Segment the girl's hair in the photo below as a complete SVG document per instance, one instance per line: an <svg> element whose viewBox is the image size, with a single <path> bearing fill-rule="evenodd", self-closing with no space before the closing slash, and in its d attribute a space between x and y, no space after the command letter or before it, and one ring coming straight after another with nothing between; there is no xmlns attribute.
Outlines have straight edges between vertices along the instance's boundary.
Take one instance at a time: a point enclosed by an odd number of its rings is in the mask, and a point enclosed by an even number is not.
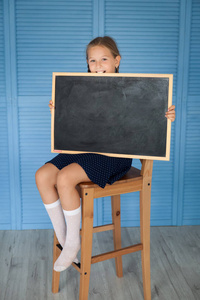
<svg viewBox="0 0 200 300"><path fill-rule="evenodd" d="M111 52L114 58L116 58L116 56L121 56L119 52L118 48L115 41L110 37L109 36L106 36L102 37L98 37L94 39L87 45L86 52L86 60L88 60L88 51L91 47L98 46L103 46L109 49ZM115 70L116 73L119 73L119 65ZM89 68L89 64L88 67L88 72L91 72Z"/></svg>

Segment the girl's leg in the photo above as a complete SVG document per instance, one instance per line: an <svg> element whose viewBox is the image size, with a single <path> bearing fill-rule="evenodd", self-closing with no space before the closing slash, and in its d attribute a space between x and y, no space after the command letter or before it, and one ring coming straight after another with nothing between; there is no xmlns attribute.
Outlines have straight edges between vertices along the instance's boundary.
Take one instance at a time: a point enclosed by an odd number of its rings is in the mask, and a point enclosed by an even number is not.
<svg viewBox="0 0 200 300"><path fill-rule="evenodd" d="M36 173L36 184L40 193L43 202L49 216L53 225L55 232L59 242L63 248L65 242L66 236L66 226L65 219L62 208L57 191L55 187L57 180L57 176L59 172L59 169L52 164L51 163L47 163L47 164L41 167Z"/></svg>
<svg viewBox="0 0 200 300"><path fill-rule="evenodd" d="M80 224L81 218L80 197L78 192L76 189L76 185L81 182L86 181L90 181L87 175L81 166L75 163L73 163L62 169L59 173L57 179L57 186L65 216L67 224L67 234L65 243L61 254L57 260L54 265L54 269L59 272L64 270L69 267L76 256L80 248Z"/></svg>
<svg viewBox="0 0 200 300"><path fill-rule="evenodd" d="M79 207L80 207L80 197L78 192L76 189L77 184L81 182L87 182L91 181L84 170L80 165L76 163L72 163L64 168L58 173L57 180L57 187L63 209L68 211L73 210Z"/></svg>
<svg viewBox="0 0 200 300"><path fill-rule="evenodd" d="M57 181L57 177L59 170L57 167L50 163L48 163L44 165L39 169L38 169L35 175L36 183L38 189L41 197L44 204L49 204L53 203L58 199L58 195L57 191L55 187Z"/></svg>

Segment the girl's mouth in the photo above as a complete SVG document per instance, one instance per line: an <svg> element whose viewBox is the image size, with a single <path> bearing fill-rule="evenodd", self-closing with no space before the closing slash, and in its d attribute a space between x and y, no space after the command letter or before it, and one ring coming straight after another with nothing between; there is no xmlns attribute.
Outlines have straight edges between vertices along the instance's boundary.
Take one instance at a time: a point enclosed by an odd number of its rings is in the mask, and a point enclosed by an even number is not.
<svg viewBox="0 0 200 300"><path fill-rule="evenodd" d="M96 73L106 73L106 71L96 71Z"/></svg>

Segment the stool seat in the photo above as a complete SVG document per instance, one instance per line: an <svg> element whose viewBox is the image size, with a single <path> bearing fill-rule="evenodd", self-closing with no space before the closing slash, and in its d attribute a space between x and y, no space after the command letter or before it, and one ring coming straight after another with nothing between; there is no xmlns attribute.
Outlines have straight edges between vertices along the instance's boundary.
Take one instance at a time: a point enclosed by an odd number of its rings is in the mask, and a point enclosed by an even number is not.
<svg viewBox="0 0 200 300"><path fill-rule="evenodd" d="M85 182L79 183L76 187L82 200L82 218L81 241L81 263L79 264L71 263L80 273L80 279L79 300L88 300L89 287L91 264L113 258L115 258L116 272L118 277L123 277L122 256L123 255L138 251L141 251L144 298L146 300L151 300L150 266L150 211L151 189L151 185L153 162L152 160L141 160L142 164L141 170L133 167L120 179L112 184L113 185L106 184L105 188L101 188L96 184L92 182ZM127 247L121 249L121 222L120 199L120 195L127 193L134 192L139 190L140 194L140 227L141 243ZM95 198L107 197L105 196L111 196L112 214L112 224L108 224L101 226L93 227L93 203ZM99 232L106 231L111 229L113 232L114 250L109 252L93 256L92 255L92 238L94 232ZM60 273L53 270L52 283L52 289L53 293L57 293L59 289L59 281ZM54 232L53 263L56 261L62 249L59 244Z"/></svg>
<svg viewBox="0 0 200 300"><path fill-rule="evenodd" d="M117 185L121 183L130 182L135 180L142 179L142 175L140 175L141 170L138 169L134 167L131 167L129 171L121 178L117 181L116 181L111 185L113 186ZM98 185L92 182L83 182L78 185L81 188L101 188ZM106 184L106 188L110 186L109 184Z"/></svg>
<svg viewBox="0 0 200 300"><path fill-rule="evenodd" d="M127 193L136 191L140 191L142 188L142 183L143 177L141 174L141 170L138 169L134 167L130 167L132 168L120 179L112 184L112 185L108 184L103 188L92 182L83 182L77 185L77 189L79 193L81 198L82 198L82 193L84 189L93 189L94 194L94 198L98 198L115 195Z"/></svg>

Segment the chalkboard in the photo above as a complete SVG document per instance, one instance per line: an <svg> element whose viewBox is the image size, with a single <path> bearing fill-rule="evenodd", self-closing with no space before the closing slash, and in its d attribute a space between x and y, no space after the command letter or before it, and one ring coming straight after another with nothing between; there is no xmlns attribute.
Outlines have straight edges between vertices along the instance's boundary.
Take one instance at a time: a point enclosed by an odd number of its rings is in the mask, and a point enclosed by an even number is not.
<svg viewBox="0 0 200 300"><path fill-rule="evenodd" d="M173 75L169 74L137 74L117 73L113 74L75 73L53 73L52 99L55 107L54 113L52 113L52 146L51 150L55 153L99 153L105 155L132 158L141 158L161 160L169 160L171 128L171 122L165 117L165 113L172 102L172 87Z"/></svg>

